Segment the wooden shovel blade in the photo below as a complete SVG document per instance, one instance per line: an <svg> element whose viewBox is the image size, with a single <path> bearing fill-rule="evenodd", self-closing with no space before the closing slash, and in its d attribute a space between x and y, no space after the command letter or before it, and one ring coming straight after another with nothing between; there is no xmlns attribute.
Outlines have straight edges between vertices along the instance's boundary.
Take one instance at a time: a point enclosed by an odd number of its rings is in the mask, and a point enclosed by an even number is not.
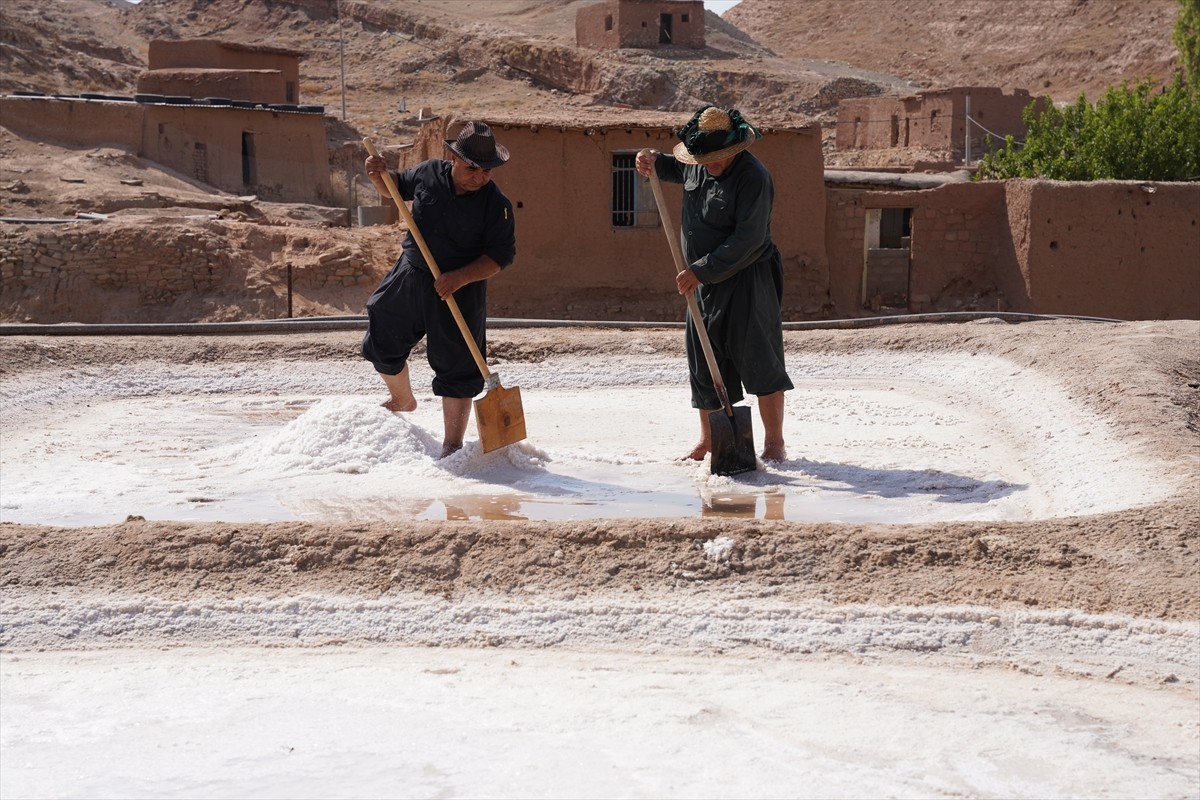
<svg viewBox="0 0 1200 800"><path fill-rule="evenodd" d="M508 390L498 384L482 397L474 401L475 414L482 452L486 453L522 440L526 438L526 429L519 386Z"/></svg>
<svg viewBox="0 0 1200 800"><path fill-rule="evenodd" d="M756 470L757 465L750 408L743 406L734 406L732 418L723 410L709 412L709 422L711 437L711 447L710 470L712 474L728 476Z"/></svg>

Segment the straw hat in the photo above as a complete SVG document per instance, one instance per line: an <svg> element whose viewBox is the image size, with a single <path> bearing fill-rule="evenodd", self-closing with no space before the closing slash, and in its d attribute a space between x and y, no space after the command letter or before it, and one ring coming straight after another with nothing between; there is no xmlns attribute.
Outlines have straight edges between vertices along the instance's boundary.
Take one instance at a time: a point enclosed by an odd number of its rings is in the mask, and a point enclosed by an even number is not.
<svg viewBox="0 0 1200 800"><path fill-rule="evenodd" d="M507 162L510 156L509 151L504 147L496 143L491 129L487 124L478 122L467 122L455 140L443 140L446 147L462 159L482 169L491 169Z"/></svg>
<svg viewBox="0 0 1200 800"><path fill-rule="evenodd" d="M701 165L725 159L747 148L763 134L747 122L736 109L725 110L710 105L698 111L688 123L675 133L682 141L673 148L673 155L679 161L686 164Z"/></svg>

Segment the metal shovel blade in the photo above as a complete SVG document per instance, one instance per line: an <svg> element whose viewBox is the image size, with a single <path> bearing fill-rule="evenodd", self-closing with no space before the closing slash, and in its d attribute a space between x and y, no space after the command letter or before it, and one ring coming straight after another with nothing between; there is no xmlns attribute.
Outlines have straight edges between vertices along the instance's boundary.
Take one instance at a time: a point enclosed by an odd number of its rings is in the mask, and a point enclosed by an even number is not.
<svg viewBox="0 0 1200 800"><path fill-rule="evenodd" d="M522 440L526 438L526 428L519 386L507 390L498 383L482 397L474 401L475 414L482 452L486 453Z"/></svg>
<svg viewBox="0 0 1200 800"><path fill-rule="evenodd" d="M723 410L710 412L709 421L711 436L711 448L710 469L712 474L728 476L756 470L757 466L750 408L743 406L734 406L732 418Z"/></svg>

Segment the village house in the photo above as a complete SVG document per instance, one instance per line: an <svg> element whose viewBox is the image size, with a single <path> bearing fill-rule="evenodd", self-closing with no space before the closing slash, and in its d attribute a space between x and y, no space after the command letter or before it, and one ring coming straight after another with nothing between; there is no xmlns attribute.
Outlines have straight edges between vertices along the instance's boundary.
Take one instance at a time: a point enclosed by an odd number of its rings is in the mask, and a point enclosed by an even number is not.
<svg viewBox="0 0 1200 800"><path fill-rule="evenodd" d="M1115 319L1200 319L1200 183L1117 181L1075 182L1040 180L972 181L966 171L949 174L893 174L829 169L825 174L827 195L825 239L832 290L831 305L848 317L864 313L920 313L968 310L1099 317Z"/></svg>
<svg viewBox="0 0 1200 800"><path fill-rule="evenodd" d="M549 123L519 118L489 118L498 139L512 154L510 163L492 174L515 207L519 250L510 277L503 274L489 283L489 306L497 316L579 319L683 319L686 306L673 287L675 268L648 180L636 174L633 160L642 147L668 151L678 142L672 131L686 120L679 114L619 111L578 123ZM785 314L794 318L818 315L829 289L825 283L823 158L818 124L755 119L765 135L751 150L771 171L776 191L772 232L790 276L784 299ZM403 151L401 168L427 159L446 157L443 139L451 139L463 122L447 119L426 125L412 148ZM678 226L683 191L678 184L662 184L674 225Z"/></svg>
<svg viewBox="0 0 1200 800"><path fill-rule="evenodd" d="M189 40L154 40L149 43L148 69L138 77L137 93L196 98L212 98L273 104L299 104L299 63L303 55L300 51L259 45L247 45L211 39Z"/></svg>
<svg viewBox="0 0 1200 800"><path fill-rule="evenodd" d="M576 15L576 42L578 46L596 49L652 48L673 46L700 49L705 48L705 14L702 0L603 0L597 3L580 8Z"/></svg>
<svg viewBox="0 0 1200 800"><path fill-rule="evenodd" d="M278 48L249 47L209 41L154 41L150 47L150 69L139 78L139 91L134 97L39 95L27 93L0 98L0 114L7 128L26 136L81 146L119 146L218 189L238 195L253 195L268 201L328 204L332 198L323 106L297 105L300 54Z"/></svg>
<svg viewBox="0 0 1200 800"><path fill-rule="evenodd" d="M838 151L910 148L952 153L959 164L968 157L974 161L983 153L1003 145L1006 136L1023 137L1026 130L1022 112L1032 103L1047 104L1048 98L1033 98L1026 89L1016 89L1008 94L996 87L957 87L923 92L907 96L883 96L848 98L838 102L835 144Z"/></svg>
<svg viewBox="0 0 1200 800"><path fill-rule="evenodd" d="M825 169L819 125L805 118L756 118L765 136L751 150L771 171L776 192L772 231L786 271L784 321L848 318L881 314L973 310L1151 319L1200 318L1200 183L972 181L968 173L903 174ZM488 285L491 313L499 318L679 321L686 312L671 280L675 268L649 184L632 167L640 148L671 149L686 114L610 108L584 111L572 122L513 116L488 118L513 160L493 176L513 202L518 232L517 262ZM298 54L277 50L187 42L154 44L151 68L140 83L137 97L14 95L0 98L4 126L24 137L82 147L118 146L223 191L274 201L333 206L324 109L275 100L297 99ZM967 114L998 134L1013 132L1029 94L974 87L902 97L842 101L837 135L856 147L966 147ZM394 168L445 155L444 139L452 138L463 119L450 116L426 120L416 140L390 152ZM312 304L320 306L322 288L373 285L381 265L361 261L349 268L338 259L334 276L308 275ZM650 23L647 9L673 14L672 31L680 31L684 11L701 3L612 1L582 8L608 10ZM4 255L7 264L33 263L46 244L35 234ZM673 229L680 223L681 187L665 184ZM53 269L34 277L13 271L25 291L38 291L30 281L58 281ZM177 269L206 275L211 264L184 262ZM75 252L54 252L64 275ZM119 285L121 275L99 277L98 285Z"/></svg>
<svg viewBox="0 0 1200 800"><path fill-rule="evenodd" d="M1200 318L1200 183L973 181L967 170L946 174L858 173L824 169L819 126L808 121L755 119L765 135L751 150L770 169L776 193L771 233L782 254L786 277L783 310L785 321L960 310L1159 319ZM639 148L671 150L678 115L616 110L571 125L519 118L488 118L513 159L493 176L515 205L519 251L511 274L499 276L489 285L489 303L495 316L602 320L683 319L684 308L671 279L674 269L649 184L632 169ZM452 138L461 121L450 118L428 125L397 166L445 156L444 139ZM674 228L680 223L681 186L663 184Z"/></svg>

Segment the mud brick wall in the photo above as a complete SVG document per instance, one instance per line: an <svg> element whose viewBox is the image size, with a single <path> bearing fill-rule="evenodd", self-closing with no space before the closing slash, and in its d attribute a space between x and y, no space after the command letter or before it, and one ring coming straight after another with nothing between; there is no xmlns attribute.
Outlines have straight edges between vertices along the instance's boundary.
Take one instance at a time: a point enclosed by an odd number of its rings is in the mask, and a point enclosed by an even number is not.
<svg viewBox="0 0 1200 800"><path fill-rule="evenodd" d="M1200 319L1200 182L1153 183L1136 181L1066 182L1025 180L1005 182L1012 235L1011 248L1016 254L1020 272L1011 276L1009 294L1022 300L1033 313L1092 315L1120 319Z"/></svg>
<svg viewBox="0 0 1200 800"><path fill-rule="evenodd" d="M488 118L498 140L511 152L513 165L547 163L547 169L499 168L492 177L515 206L518 256L512 267L488 282L488 303L492 316L553 319L681 321L687 310L672 278L676 272L648 181L637 184L651 224L622 227L612 225L613 156L631 156L646 146L668 152L678 141L668 125L647 124L591 127L535 125L520 121ZM801 129L764 127L764 137L753 145L753 154L771 171L775 189L772 237L780 252L786 273L783 303L784 319L808 319L829 313L829 283L822 230L826 198L819 127L814 124ZM454 138L462 123L448 116L423 127L412 148L404 150L397 165L404 168L445 153L444 140ZM680 184L664 183L662 187L674 230L679 224L683 190Z"/></svg>
<svg viewBox="0 0 1200 800"><path fill-rule="evenodd" d="M910 281L912 311L1011 310L1010 302L997 285L997 269L1012 269L1013 260L1006 220L1003 186L979 184L953 184L937 190L939 202L914 208L912 223L912 273ZM897 197L886 202L894 203Z"/></svg>
<svg viewBox="0 0 1200 800"><path fill-rule="evenodd" d="M912 208L909 311L1005 311L1109 317L1119 319L1200 319L1200 183L1012 181L950 184L935 189L907 191L829 187L825 231L833 303L840 315L861 316L864 266L871 209Z"/></svg>
<svg viewBox="0 0 1200 800"><path fill-rule="evenodd" d="M1011 272L1014 263L1005 211L1005 197L1002 184L976 184L966 183L919 191L903 191L829 188L828 195L826 233L834 304L840 312L851 317L862 313L868 218L871 209L912 208L910 296L908 310L915 312L975 310L1012 310L999 286L995 272L1002 265Z"/></svg>
<svg viewBox="0 0 1200 800"><path fill-rule="evenodd" d="M21 225L0 227L0 316L12 320L36 322L163 322L282 317L291 305L296 314L362 313L362 305L389 265L387 261L353 246L309 239L302 230L218 222L152 224L107 221L79 222L54 225Z"/></svg>

